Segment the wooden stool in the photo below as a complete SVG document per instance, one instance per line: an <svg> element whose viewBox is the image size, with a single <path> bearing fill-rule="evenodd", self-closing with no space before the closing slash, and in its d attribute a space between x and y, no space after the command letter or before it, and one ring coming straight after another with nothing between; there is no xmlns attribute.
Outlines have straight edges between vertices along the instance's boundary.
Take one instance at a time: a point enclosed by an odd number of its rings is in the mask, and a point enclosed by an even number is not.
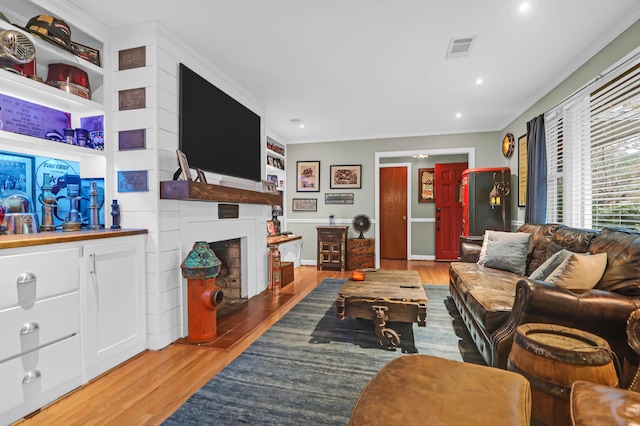
<svg viewBox="0 0 640 426"><path fill-rule="evenodd" d="M349 425L449 425L461 426L470 425L514 426L519 425L529 425L531 397L529 382L520 375L501 369L449 360L427 355L411 354L401 356L391 361L372 378L361 393L357 401L350 420Z"/></svg>

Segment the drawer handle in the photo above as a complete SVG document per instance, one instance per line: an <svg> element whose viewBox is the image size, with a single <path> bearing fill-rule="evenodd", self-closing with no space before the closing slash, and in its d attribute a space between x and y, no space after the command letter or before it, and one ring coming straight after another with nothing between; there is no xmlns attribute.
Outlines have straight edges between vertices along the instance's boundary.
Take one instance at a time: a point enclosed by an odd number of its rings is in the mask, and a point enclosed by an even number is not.
<svg viewBox="0 0 640 426"><path fill-rule="evenodd" d="M34 370L29 372L23 377L22 384L27 384L32 382L41 378L41 372L38 370Z"/></svg>
<svg viewBox="0 0 640 426"><path fill-rule="evenodd" d="M24 272L19 276L17 280L17 284L25 284L30 283L36 281L36 274L31 272Z"/></svg>
<svg viewBox="0 0 640 426"><path fill-rule="evenodd" d="M23 335L29 334L31 333L39 330L39 324L36 322L29 322L25 324L24 324L20 331L20 334Z"/></svg>

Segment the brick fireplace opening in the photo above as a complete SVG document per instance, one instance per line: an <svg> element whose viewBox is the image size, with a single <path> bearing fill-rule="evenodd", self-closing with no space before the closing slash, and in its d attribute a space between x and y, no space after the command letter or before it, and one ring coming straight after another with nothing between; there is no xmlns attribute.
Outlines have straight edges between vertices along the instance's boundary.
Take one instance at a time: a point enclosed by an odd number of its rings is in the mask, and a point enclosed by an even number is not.
<svg viewBox="0 0 640 426"><path fill-rule="evenodd" d="M237 303L243 300L241 285L242 281L241 254L241 238L237 238L226 240L213 242L209 242L209 246L213 251L221 262L220 271L216 279L216 284L222 288L224 296L223 306Z"/></svg>

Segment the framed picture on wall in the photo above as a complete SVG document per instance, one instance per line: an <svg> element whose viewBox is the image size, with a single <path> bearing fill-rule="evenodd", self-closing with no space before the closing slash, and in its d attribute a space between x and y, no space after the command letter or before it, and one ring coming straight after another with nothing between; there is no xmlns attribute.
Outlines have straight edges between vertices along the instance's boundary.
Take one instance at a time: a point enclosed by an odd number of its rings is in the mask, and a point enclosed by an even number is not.
<svg viewBox="0 0 640 426"><path fill-rule="evenodd" d="M317 211L317 199L305 198L293 198L292 211L304 211L313 212Z"/></svg>
<svg viewBox="0 0 640 426"><path fill-rule="evenodd" d="M518 206L523 208L526 204L526 193L527 171L527 135L525 134L518 138Z"/></svg>
<svg viewBox="0 0 640 426"><path fill-rule="evenodd" d="M296 188L297 192L320 192L320 161L297 161L297 184Z"/></svg>
<svg viewBox="0 0 640 426"><path fill-rule="evenodd" d="M435 202L435 191L434 187L435 179L434 168L420 168L418 171L418 202L424 203Z"/></svg>
<svg viewBox="0 0 640 426"><path fill-rule="evenodd" d="M361 175L362 165L332 165L330 168L330 189L339 189L352 188L360 189L362 184Z"/></svg>
<svg viewBox="0 0 640 426"><path fill-rule="evenodd" d="M325 193L325 204L354 204L354 193Z"/></svg>

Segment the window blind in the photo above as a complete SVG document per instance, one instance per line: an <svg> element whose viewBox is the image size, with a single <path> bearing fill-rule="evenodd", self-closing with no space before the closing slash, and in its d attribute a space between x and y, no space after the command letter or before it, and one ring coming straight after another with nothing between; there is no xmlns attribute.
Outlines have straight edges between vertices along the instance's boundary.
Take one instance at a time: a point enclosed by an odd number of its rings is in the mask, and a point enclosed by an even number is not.
<svg viewBox="0 0 640 426"><path fill-rule="evenodd" d="M592 83L570 98L545 114L545 125L548 171L547 221L562 223L572 226L598 229L608 226L640 227L640 58L636 57L625 66Z"/></svg>

